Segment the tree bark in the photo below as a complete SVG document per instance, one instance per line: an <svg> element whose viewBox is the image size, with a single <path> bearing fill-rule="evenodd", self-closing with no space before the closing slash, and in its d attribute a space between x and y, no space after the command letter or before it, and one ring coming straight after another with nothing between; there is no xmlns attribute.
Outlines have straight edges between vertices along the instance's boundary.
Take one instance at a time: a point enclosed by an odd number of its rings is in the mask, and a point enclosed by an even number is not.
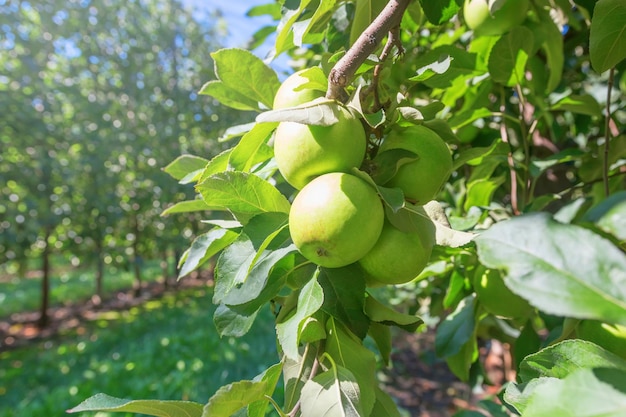
<svg viewBox="0 0 626 417"><path fill-rule="evenodd" d="M340 99L344 94L344 88L350 84L354 75L360 66L376 49L386 35L394 28L399 26L403 15L411 0L390 0L383 10L374 20L366 30L360 35L352 46L340 60L334 66L329 75L329 85L326 97L330 99Z"/></svg>
<svg viewBox="0 0 626 417"><path fill-rule="evenodd" d="M50 249L49 240L51 233L51 227L47 226L45 230L45 245L42 254L42 272L41 293L40 316L37 324L40 329L46 328L49 323L49 317L48 313L50 293L50 274L51 270L50 261Z"/></svg>

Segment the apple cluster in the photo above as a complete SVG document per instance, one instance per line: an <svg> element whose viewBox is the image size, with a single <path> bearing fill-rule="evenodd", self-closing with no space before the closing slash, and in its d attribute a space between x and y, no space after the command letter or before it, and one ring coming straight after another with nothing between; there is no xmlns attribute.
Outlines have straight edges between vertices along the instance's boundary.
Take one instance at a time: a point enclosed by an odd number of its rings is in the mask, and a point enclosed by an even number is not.
<svg viewBox="0 0 626 417"><path fill-rule="evenodd" d="M363 270L369 286L406 283L419 275L429 260L435 241L435 227L421 206L434 198L449 176L452 166L451 154L446 144L434 131L422 126L414 126L390 130L378 148L379 155L388 152L386 160L395 167L395 174L376 185L402 189L407 202L400 214L387 211L374 183L356 174L354 169L361 167L366 157L367 137L361 120L339 102L331 104L338 121L330 126L321 126L281 121L274 135L274 155L279 171L288 183L298 190L289 214L289 227L292 240L303 256L317 265L328 268L338 268L358 262ZM274 101L274 109L295 107L323 96L324 91L308 88L312 68L305 74L301 71L287 78L278 91ZM394 157L401 154L406 158L407 151L412 157L409 162L401 163L393 162Z"/></svg>

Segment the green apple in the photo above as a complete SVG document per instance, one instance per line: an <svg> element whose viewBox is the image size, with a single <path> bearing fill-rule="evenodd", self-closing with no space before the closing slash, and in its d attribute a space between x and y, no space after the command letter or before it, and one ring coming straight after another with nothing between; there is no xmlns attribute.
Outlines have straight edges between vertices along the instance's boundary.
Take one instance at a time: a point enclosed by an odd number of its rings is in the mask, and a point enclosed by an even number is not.
<svg viewBox="0 0 626 417"><path fill-rule="evenodd" d="M417 159L400 166L396 174L384 185L388 187L398 187L402 189L406 198L413 203L423 205L430 201L435 197L449 177L452 169L452 160L450 151L446 143L433 131L423 126L412 126L407 128L392 130L383 141L379 150L379 154L394 149L403 149L417 154Z"/></svg>
<svg viewBox="0 0 626 417"><path fill-rule="evenodd" d="M327 85L326 78L322 70L318 67L313 67L307 69L301 70L289 76L280 86L274 98L273 105L273 109L281 109L293 107L309 102L324 96Z"/></svg>
<svg viewBox="0 0 626 417"><path fill-rule="evenodd" d="M365 256L360 259L359 263L365 272L368 285L373 286L380 284L402 284L410 281L419 275L429 261L435 241L435 227L431 220L425 215L415 214L415 223L420 230L403 231L397 228L388 221L384 225L379 238L374 246Z"/></svg>
<svg viewBox="0 0 626 417"><path fill-rule="evenodd" d="M528 0L500 0L501 5L491 14L489 7L489 0L465 0L463 10L463 15L466 25L478 35L492 36L501 35L507 32L512 28L521 24L525 19L529 4Z"/></svg>
<svg viewBox="0 0 626 417"><path fill-rule="evenodd" d="M578 325L576 329L577 337L586 340L593 342L611 352L625 359L626 359L626 326L606 323L594 320L582 320Z"/></svg>
<svg viewBox="0 0 626 417"><path fill-rule="evenodd" d="M384 211L382 202L374 188L361 179L353 175L342 173L328 173L315 178L299 192L293 202L289 216L289 227L292 240L302 255L309 260L322 267L337 268L351 264L359 260L373 247L380 235L384 220Z"/></svg>
<svg viewBox="0 0 626 417"><path fill-rule="evenodd" d="M476 270L474 277L474 289L480 302L489 313L499 316L509 318L522 318L527 317L533 312L533 307L524 299L512 292L505 284L503 279L498 270L488 269L481 267Z"/></svg>
<svg viewBox="0 0 626 417"><path fill-rule="evenodd" d="M274 137L274 150L275 160L279 170L287 182L297 189L301 189L314 178L320 175L332 172L347 172L355 167L359 167L363 161L366 149L366 137L364 129L359 119L355 118L348 110L338 103L335 109L339 122L329 126L308 125L294 122L283 122L279 124Z"/></svg>

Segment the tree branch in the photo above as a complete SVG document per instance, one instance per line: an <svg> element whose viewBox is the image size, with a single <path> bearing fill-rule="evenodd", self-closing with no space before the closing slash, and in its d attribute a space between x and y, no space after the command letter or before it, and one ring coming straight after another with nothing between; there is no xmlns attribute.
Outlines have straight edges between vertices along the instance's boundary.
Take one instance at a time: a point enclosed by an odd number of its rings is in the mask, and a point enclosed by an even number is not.
<svg viewBox="0 0 626 417"><path fill-rule="evenodd" d="M410 0L390 0L382 11L359 37L342 58L338 61L330 72L328 89L326 97L330 99L338 99L344 95L344 88L350 84L355 73L360 66L374 51L378 46L382 40L391 30L399 25Z"/></svg>

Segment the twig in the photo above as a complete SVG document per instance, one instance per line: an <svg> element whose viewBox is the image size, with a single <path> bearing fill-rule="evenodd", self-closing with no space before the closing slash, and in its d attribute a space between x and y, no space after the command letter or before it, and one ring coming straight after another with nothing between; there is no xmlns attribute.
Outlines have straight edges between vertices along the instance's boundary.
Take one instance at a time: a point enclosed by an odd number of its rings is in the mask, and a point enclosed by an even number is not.
<svg viewBox="0 0 626 417"><path fill-rule="evenodd" d="M379 62L374 69L372 82L368 88L362 93L362 97L366 96L372 93L374 94L374 104L372 110L373 114L382 107L378 90L378 85L383 66L383 64L386 60L395 46L398 48L398 56L405 52L400 40L400 27L395 25L389 32L387 41L379 57Z"/></svg>
<svg viewBox="0 0 626 417"><path fill-rule="evenodd" d="M342 58L338 61L330 72L328 89L326 97L330 99L338 99L344 95L343 89L350 84L355 73L360 66L371 54L378 46L386 34L393 28L399 26L404 13L411 0L390 0L382 11L359 37Z"/></svg>
<svg viewBox="0 0 626 417"><path fill-rule="evenodd" d="M609 144L611 137L610 128L611 112L610 114L611 94L612 90L614 81L614 68L610 69L607 90L606 116L605 123L605 145L604 149L603 172L603 178L605 197L608 197L610 193L609 184Z"/></svg>

